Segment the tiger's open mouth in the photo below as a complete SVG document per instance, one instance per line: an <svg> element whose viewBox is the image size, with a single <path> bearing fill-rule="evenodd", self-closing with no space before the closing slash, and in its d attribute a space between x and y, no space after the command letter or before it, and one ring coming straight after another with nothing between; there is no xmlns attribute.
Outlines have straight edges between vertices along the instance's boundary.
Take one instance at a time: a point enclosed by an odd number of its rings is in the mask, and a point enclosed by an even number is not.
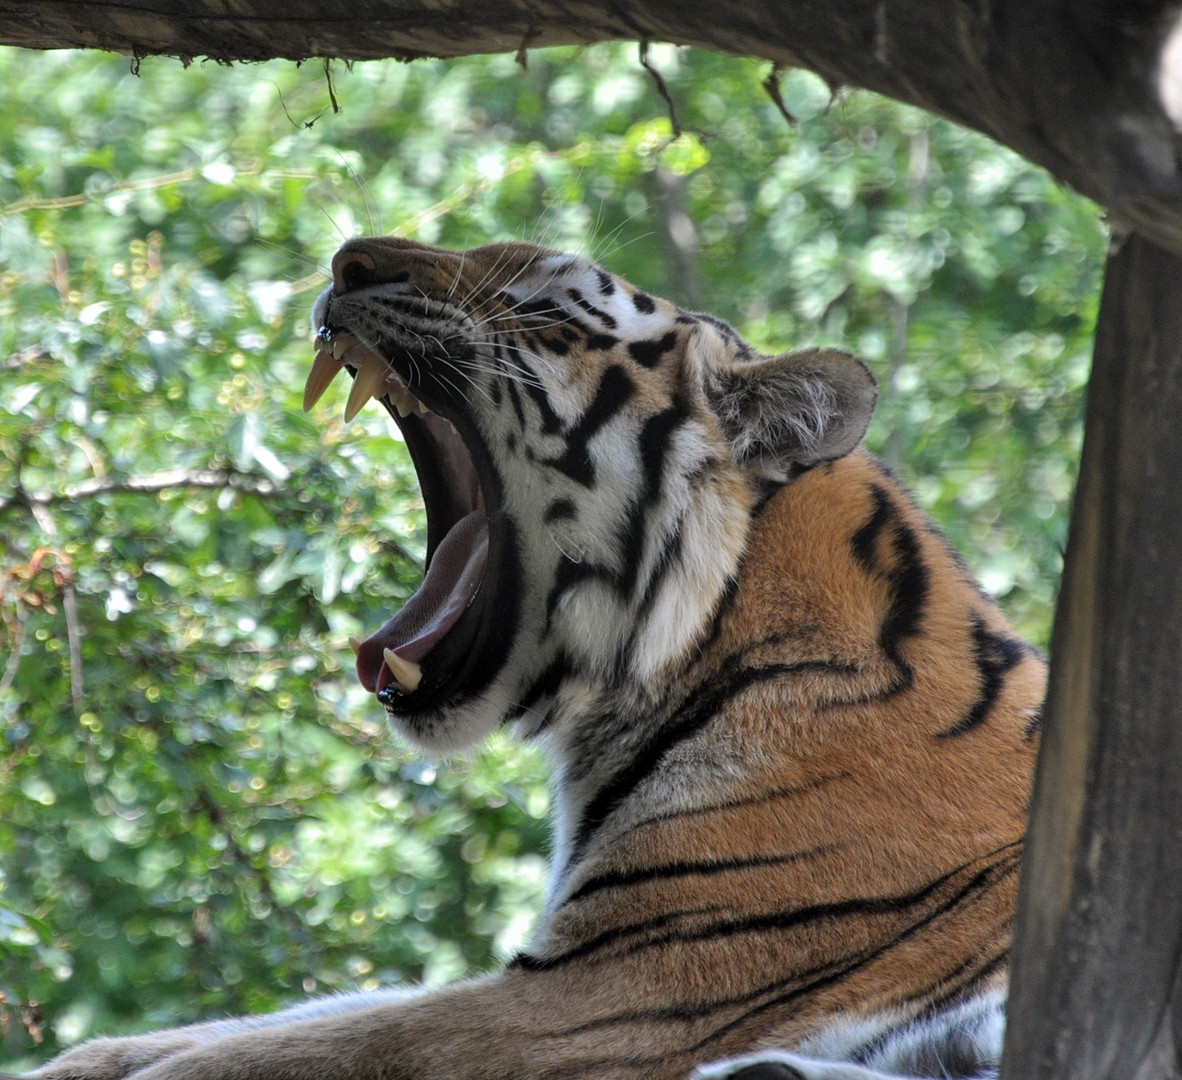
<svg viewBox="0 0 1182 1080"><path fill-rule="evenodd" d="M401 713L433 707L469 686L483 665L479 661L491 588L482 588L490 571L490 513L499 501L499 486L482 442L465 411L452 400L418 385L413 393L409 387L412 360L400 365L397 357L383 359L351 332L323 325L316 339L317 354L305 387L303 406L309 412L342 369L355 377L344 412L348 423L371 398L378 398L400 428L417 473L429 521L424 581L402 609L364 641L349 640L356 654L358 678L384 705ZM420 394L440 398L428 404Z"/></svg>

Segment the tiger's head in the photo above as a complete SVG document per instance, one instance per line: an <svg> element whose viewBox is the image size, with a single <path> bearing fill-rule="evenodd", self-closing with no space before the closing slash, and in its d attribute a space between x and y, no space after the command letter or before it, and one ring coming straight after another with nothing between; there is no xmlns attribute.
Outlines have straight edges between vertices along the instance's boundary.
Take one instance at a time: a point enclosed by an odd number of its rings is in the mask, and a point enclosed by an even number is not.
<svg viewBox="0 0 1182 1080"><path fill-rule="evenodd" d="M657 693L664 673L685 660L710 623L743 557L753 509L767 492L807 467L848 454L866 433L877 390L864 364L843 352L813 349L771 357L757 354L727 324L651 296L588 260L520 242L456 252L384 236L348 241L333 258L333 282L313 310L318 351L304 396L309 410L342 367L353 375L346 420L376 396L397 422L418 474L428 518L427 567L421 587L398 613L356 648L358 674L406 737L431 750L448 750L475 743L503 722L518 719L526 733L553 724L606 692Z"/></svg>

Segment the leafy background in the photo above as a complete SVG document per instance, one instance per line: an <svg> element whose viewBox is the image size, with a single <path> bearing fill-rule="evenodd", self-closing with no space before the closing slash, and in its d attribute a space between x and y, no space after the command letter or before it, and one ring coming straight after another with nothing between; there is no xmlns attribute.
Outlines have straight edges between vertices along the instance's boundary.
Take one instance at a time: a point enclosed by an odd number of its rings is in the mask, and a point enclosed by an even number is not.
<svg viewBox="0 0 1182 1080"><path fill-rule="evenodd" d="M590 253L645 288L729 319L761 348L835 343L867 358L884 384L870 444L896 466L1025 633L1045 644L1075 466L1104 235L1094 208L1009 152L950 124L863 93L836 93L803 71L783 75L790 125L761 88L767 66L705 53L654 47L682 133L631 47L533 52L524 70L509 57L332 68L337 113L323 68L281 63L233 68L92 54L0 52L0 668L0 1059L19 1069L82 1037L276 1007L306 994L399 980L439 981L492 966L525 941L545 883L546 767L533 751L501 738L457 761L433 762L393 742L353 677L345 637L369 632L412 591L420 573L424 517L404 448L375 409L344 427L340 386L310 418L298 406L310 355L308 313L335 246L354 233L390 231L456 247L521 237Z"/></svg>

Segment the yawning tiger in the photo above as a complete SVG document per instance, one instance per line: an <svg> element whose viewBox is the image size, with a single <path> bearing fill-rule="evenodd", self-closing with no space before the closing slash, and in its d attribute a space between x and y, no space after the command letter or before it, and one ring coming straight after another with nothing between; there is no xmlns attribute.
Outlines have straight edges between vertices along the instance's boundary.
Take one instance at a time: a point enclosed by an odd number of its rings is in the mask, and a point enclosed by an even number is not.
<svg viewBox="0 0 1182 1080"><path fill-rule="evenodd" d="M1009 942L1045 671L1038 653L1021 641L890 474L859 446L875 404L875 381L858 359L824 348L764 357L718 319L677 309L584 259L517 242L456 253L401 239L371 237L344 244L314 314L318 348L304 403L309 409L342 369L353 375L347 418L375 397L396 419L419 475L428 516L428 570L410 603L356 647L358 674L406 739L435 752L468 746L505 723L545 746L552 762L556 808L550 893L533 943L501 973L432 991L391 990L315 1001L285 1012L85 1045L53 1061L39 1076L93 1080L520 1080L524 1078L869 1080L884 1077L994 1077L1000 1055Z"/></svg>

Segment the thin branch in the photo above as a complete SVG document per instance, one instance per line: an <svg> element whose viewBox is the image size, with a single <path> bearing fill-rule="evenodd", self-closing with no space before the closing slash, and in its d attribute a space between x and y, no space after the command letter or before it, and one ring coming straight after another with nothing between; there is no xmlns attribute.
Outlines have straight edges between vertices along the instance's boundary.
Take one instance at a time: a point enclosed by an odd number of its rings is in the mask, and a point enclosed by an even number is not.
<svg viewBox="0 0 1182 1080"><path fill-rule="evenodd" d="M780 81L784 68L777 64L773 64L772 69L762 84L763 88L789 125L795 127L797 123L797 119L786 106L782 97Z"/></svg>
<svg viewBox="0 0 1182 1080"><path fill-rule="evenodd" d="M84 673L81 649L81 639L76 596L71 573L67 563L60 577L63 607L65 618L69 656L71 696L75 714L79 717L84 710ZM47 537L56 538L58 534L56 523L45 505L33 505L31 511Z"/></svg>
<svg viewBox="0 0 1182 1080"><path fill-rule="evenodd" d="M13 616L11 634L11 647L3 674L0 678L0 699L5 696L15 680L19 666L26 629L26 622L18 602Z"/></svg>
<svg viewBox="0 0 1182 1080"><path fill-rule="evenodd" d="M267 480L230 468L196 470L172 469L137 477L115 478L97 478L70 485L60 492L34 492L22 491L0 502L0 515L16 505L34 509L110 494L151 494L178 488L219 489L229 488L261 496L282 495L286 493Z"/></svg>
<svg viewBox="0 0 1182 1080"><path fill-rule="evenodd" d="M7 216L37 210L62 210L74 208L107 198L116 193L145 191L166 188L192 182L202 178L202 168L196 167L179 171L135 179L121 180L100 191L48 198L39 198L31 195L0 207L0 215ZM291 179L315 180L320 173L312 169L295 169L273 170L260 161L251 161L234 167L235 176L260 176L265 170L269 176Z"/></svg>
<svg viewBox="0 0 1182 1080"><path fill-rule="evenodd" d="M340 113L341 109L336 96L331 65L331 59L327 56L323 58L323 68L326 86L334 115Z"/></svg>
<svg viewBox="0 0 1182 1080"><path fill-rule="evenodd" d="M162 471L138 477L96 478L68 486L61 492L30 492L18 487L16 493L0 502L0 515L17 508L24 508L31 512L49 535L55 535L57 531L48 529L38 514L53 506L111 494L154 494L168 490L232 490L262 498L281 500L299 499L303 493L301 489L280 487L261 477L229 467L193 470L175 469ZM410 564L422 568L422 563L395 539L383 538L382 546ZM335 504L327 504L322 500L316 499L302 505L302 513L313 507L335 511Z"/></svg>
<svg viewBox="0 0 1182 1080"><path fill-rule="evenodd" d="M639 55L640 63L654 81L658 91L666 104L672 128L672 139L678 139L682 133L682 128L678 118L676 108L664 78L660 73L651 63L649 57L649 51L650 43L646 40L639 43Z"/></svg>

